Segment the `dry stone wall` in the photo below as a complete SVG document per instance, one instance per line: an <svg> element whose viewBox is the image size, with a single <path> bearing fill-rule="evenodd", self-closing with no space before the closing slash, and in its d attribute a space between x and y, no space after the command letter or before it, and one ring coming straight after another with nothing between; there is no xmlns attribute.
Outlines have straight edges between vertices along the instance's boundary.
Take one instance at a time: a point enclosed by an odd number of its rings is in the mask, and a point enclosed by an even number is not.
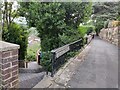
<svg viewBox="0 0 120 90"><path fill-rule="evenodd" d="M119 43L119 38L120 30L120 26L118 27L114 27L105 29L105 28L102 29L99 34L100 38L105 40L117 46L119 46L118 41Z"/></svg>

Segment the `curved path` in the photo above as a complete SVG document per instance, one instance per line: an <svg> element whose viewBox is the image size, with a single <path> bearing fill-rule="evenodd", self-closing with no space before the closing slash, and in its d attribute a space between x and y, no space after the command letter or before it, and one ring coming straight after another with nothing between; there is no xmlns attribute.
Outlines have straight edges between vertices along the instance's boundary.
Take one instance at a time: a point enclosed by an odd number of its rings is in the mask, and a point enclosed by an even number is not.
<svg viewBox="0 0 120 90"><path fill-rule="evenodd" d="M32 88L40 81L42 80L45 74L45 72L40 72L42 73L23 73L19 74L19 76L20 80L19 78L20 82L19 87L24 89L27 88L31 89Z"/></svg>
<svg viewBox="0 0 120 90"><path fill-rule="evenodd" d="M38 85L38 81L39 83L43 78L46 73L45 70L44 72L41 66L36 63L38 62L29 62L28 64L28 68L20 68L19 71L19 80L20 84L19 82L19 87L24 89L25 88L29 89L33 88L37 83Z"/></svg>
<svg viewBox="0 0 120 90"><path fill-rule="evenodd" d="M117 46L111 44L106 41L99 39L101 38L95 37L90 44L90 49L85 57L84 63L83 61L82 63L77 66L79 67L75 70L75 74L72 77L68 83L69 87L72 88L118 88L118 47L115 47Z"/></svg>

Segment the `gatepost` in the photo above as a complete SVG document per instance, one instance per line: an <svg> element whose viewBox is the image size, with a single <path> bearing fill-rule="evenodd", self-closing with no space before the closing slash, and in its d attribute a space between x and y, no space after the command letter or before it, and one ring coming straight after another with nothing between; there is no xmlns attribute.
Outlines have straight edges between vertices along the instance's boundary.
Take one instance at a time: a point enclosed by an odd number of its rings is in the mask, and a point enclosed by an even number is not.
<svg viewBox="0 0 120 90"><path fill-rule="evenodd" d="M0 87L1 89L6 88L18 88L19 86L18 71L18 50L20 46L15 44L8 43L3 41L0 41Z"/></svg>

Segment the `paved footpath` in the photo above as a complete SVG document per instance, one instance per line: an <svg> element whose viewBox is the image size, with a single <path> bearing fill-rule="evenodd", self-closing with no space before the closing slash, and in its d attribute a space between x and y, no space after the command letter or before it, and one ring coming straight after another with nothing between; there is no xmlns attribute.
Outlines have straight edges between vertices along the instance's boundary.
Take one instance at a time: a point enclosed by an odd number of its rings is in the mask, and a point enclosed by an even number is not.
<svg viewBox="0 0 120 90"><path fill-rule="evenodd" d="M69 86L73 88L117 88L118 86L118 49L117 47L113 45L108 43L108 42L102 40L97 37L97 38L94 39L91 43L91 47L87 54L85 58L85 61L79 65L75 72L75 76L74 74L71 79L68 83Z"/></svg>
<svg viewBox="0 0 120 90"><path fill-rule="evenodd" d="M111 44L106 41L102 40L97 37L95 37L89 45L78 55L75 58L71 58L67 64L61 69L58 71L54 77L55 78L48 77L50 78L46 77L42 82L38 83L34 88L70 88L118 88L118 47L115 47L117 46ZM44 85L42 84L46 82L46 84Z"/></svg>

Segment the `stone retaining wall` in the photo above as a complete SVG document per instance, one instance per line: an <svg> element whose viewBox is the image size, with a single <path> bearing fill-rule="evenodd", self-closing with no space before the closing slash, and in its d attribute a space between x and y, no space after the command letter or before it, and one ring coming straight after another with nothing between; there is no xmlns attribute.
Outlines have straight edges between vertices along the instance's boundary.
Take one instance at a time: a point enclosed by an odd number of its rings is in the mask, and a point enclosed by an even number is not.
<svg viewBox="0 0 120 90"><path fill-rule="evenodd" d="M117 46L118 46L118 42L119 38L118 40L119 36L119 34L120 30L119 32L120 26L118 27L116 27L104 29L104 28L100 31L99 35L101 39L103 39Z"/></svg>
<svg viewBox="0 0 120 90"><path fill-rule="evenodd" d="M19 84L18 75L18 53L19 45L17 45L1 41L0 42L0 77L1 77L0 81L0 85L1 89L7 88L9 90L11 88L18 88L18 82Z"/></svg>

